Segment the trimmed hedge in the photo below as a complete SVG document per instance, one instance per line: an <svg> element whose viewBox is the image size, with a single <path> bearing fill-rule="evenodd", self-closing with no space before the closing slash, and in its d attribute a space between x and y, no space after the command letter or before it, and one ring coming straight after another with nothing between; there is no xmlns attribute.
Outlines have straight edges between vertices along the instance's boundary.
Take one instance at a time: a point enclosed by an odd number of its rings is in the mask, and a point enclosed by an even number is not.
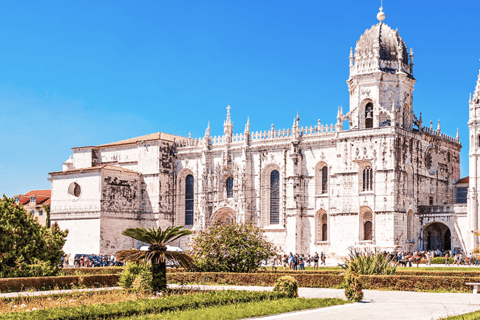
<svg viewBox="0 0 480 320"><path fill-rule="evenodd" d="M416 276L433 276L470 277L480 277L480 269L462 270L448 270L444 271L432 270L433 271L425 270L418 270L414 267L407 269L397 269L395 275ZM320 275L329 274L337 275L342 274L346 271L342 270L321 270L317 271L309 270L295 271L291 270L279 271L273 271L269 270L265 271L259 271L258 273L288 274L316 274Z"/></svg>
<svg viewBox="0 0 480 320"><path fill-rule="evenodd" d="M125 267L121 266L123 267L104 267L88 268L84 267L78 268L67 268L61 269L59 275L88 275L109 274L119 274L123 271Z"/></svg>
<svg viewBox="0 0 480 320"><path fill-rule="evenodd" d="M465 292L471 291L471 287L465 285L465 283L478 281L478 277L454 277L391 275L386 276L372 275L361 275L360 278L365 289L383 289L407 291L418 291L425 290L429 291L438 290L451 290ZM169 283L196 283L205 284L209 283L233 285L262 286L273 286L276 279L286 275L285 273L256 273L252 274L238 273L195 273L174 273L168 274L167 278ZM343 275L339 274L296 274L288 273L296 279L299 287L334 288L339 288L343 281Z"/></svg>
<svg viewBox="0 0 480 320"><path fill-rule="evenodd" d="M38 320L55 319L59 320L74 319L111 319L129 316L149 314L156 314L168 311L175 311L191 309L196 309L219 305L227 305L233 303L252 302L268 300L277 300L285 297L285 295L280 293L266 292L255 292L226 290L224 291L212 291L207 293L203 293L182 295L175 295L163 298L151 299L145 299L134 301L122 302L111 304L95 304L87 306L70 307L59 307L50 309L27 312L16 312L0 314L0 319L27 319Z"/></svg>
<svg viewBox="0 0 480 320"><path fill-rule="evenodd" d="M38 290L38 289L47 290L57 288L69 288L75 286L96 287L117 285L119 280L120 275L111 274L109 275L94 275L72 276L42 277L18 278L4 278L0 279L0 292L10 292L15 291L15 292L31 290L31 289Z"/></svg>

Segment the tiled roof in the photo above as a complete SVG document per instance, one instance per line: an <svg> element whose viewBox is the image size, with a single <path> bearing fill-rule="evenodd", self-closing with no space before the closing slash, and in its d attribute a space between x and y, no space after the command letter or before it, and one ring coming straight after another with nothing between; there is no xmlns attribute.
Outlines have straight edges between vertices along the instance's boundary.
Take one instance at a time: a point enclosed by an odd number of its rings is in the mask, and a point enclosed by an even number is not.
<svg viewBox="0 0 480 320"><path fill-rule="evenodd" d="M27 196L35 196L40 195L47 196L51 196L51 190L33 190L24 195Z"/></svg>
<svg viewBox="0 0 480 320"><path fill-rule="evenodd" d="M135 173L138 174L138 172L133 170L120 167L116 166L109 165L103 164L105 165L101 165L93 167L82 168L69 170L63 171L53 172L49 173L50 175L55 174L70 173L81 172L90 171L94 171L102 169L111 170L121 172Z"/></svg>
<svg viewBox="0 0 480 320"><path fill-rule="evenodd" d="M33 190L23 195L16 195L12 197L15 198L19 198L19 204L23 205L24 206L31 204L32 205L43 205L41 206L47 205L51 203L51 190ZM31 197L35 197L35 203L30 203Z"/></svg>
<svg viewBox="0 0 480 320"><path fill-rule="evenodd" d="M110 143L106 144L99 145L94 147L82 147L72 148L74 149L95 148L99 148L115 146L120 145L131 144L143 141L156 140L165 140L170 141L188 139L185 137L180 136L159 132L158 133L154 133L138 137L128 139Z"/></svg>
<svg viewBox="0 0 480 320"><path fill-rule="evenodd" d="M469 176L465 177L457 181L456 184L469 183Z"/></svg>

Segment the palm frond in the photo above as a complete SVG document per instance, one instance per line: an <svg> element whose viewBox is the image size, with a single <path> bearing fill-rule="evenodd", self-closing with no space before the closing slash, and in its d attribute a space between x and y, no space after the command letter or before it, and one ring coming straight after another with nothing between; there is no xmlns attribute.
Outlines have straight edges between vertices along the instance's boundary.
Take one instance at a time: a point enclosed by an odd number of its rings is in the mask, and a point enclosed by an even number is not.
<svg viewBox="0 0 480 320"><path fill-rule="evenodd" d="M194 262L192 258L186 254L177 252L170 251L166 251L165 254L166 257L177 261L183 267L187 269L189 269L193 267Z"/></svg>
<svg viewBox="0 0 480 320"><path fill-rule="evenodd" d="M137 262L141 260L144 260L146 255L146 251L142 251L135 249L131 249L129 250L124 250L117 252L117 258L121 261L133 261Z"/></svg>

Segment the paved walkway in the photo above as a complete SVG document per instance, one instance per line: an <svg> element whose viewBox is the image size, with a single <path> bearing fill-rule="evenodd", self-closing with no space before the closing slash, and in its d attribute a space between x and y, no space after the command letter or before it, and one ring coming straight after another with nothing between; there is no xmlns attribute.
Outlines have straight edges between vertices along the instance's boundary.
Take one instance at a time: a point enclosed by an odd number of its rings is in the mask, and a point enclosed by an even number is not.
<svg viewBox="0 0 480 320"><path fill-rule="evenodd" d="M428 293L416 292L364 290L364 298L362 302L338 306L295 312L272 316L262 317L262 319L279 319L305 320L332 319L353 320L360 319L377 320L392 319L425 320L435 320L448 316L462 314L480 310L480 295L474 295L470 293ZM306 298L345 298L343 289L299 288L299 296ZM201 289L220 290L228 289L233 290L272 291L273 287L221 286L187 286Z"/></svg>

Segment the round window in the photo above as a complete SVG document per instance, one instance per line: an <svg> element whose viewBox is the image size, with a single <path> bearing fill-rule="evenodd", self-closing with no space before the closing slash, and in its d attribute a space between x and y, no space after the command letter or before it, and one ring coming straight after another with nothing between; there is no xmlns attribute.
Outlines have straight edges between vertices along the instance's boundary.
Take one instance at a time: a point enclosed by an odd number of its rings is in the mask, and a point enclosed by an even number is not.
<svg viewBox="0 0 480 320"><path fill-rule="evenodd" d="M79 184L75 182L74 182L72 183L71 183L68 189L68 193L71 197L75 198L79 198L81 194L81 188Z"/></svg>

